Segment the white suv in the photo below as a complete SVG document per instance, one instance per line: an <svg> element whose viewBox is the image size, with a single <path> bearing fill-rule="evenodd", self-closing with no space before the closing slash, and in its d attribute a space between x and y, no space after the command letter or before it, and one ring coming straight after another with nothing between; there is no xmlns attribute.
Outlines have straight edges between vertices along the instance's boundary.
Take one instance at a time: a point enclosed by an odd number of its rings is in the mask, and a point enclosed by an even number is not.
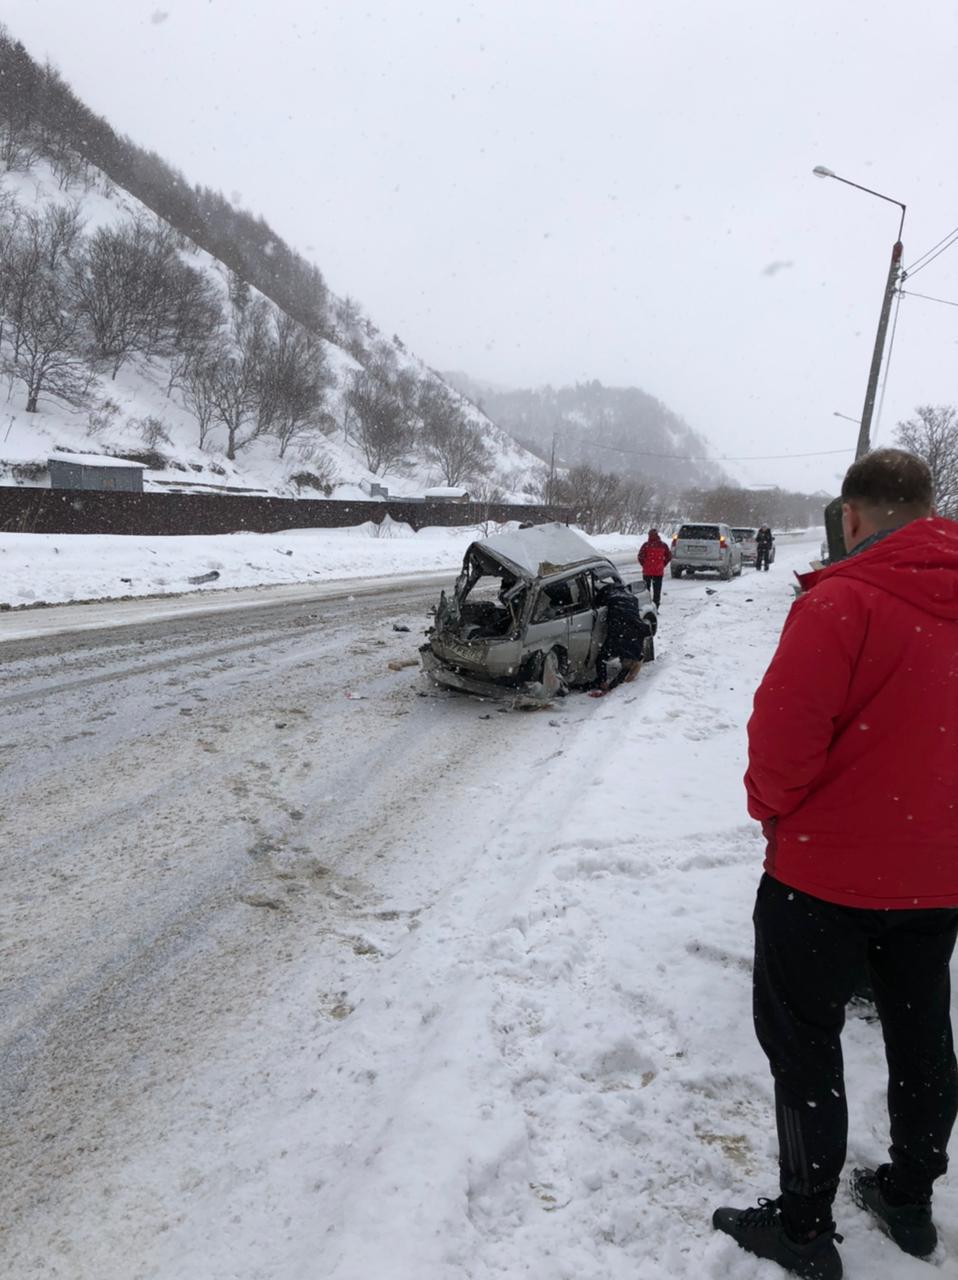
<svg viewBox="0 0 958 1280"><path fill-rule="evenodd" d="M698 572L713 571L724 581L742 573L742 552L728 525L720 523L688 523L682 525L672 540L671 576L678 579L685 573L691 576Z"/></svg>

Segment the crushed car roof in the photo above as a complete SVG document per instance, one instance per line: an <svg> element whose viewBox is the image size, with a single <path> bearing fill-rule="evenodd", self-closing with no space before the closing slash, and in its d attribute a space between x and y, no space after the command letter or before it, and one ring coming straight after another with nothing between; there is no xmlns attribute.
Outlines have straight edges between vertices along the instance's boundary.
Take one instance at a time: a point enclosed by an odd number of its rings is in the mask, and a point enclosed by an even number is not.
<svg viewBox="0 0 958 1280"><path fill-rule="evenodd" d="M574 567L579 564L605 558L580 534L560 523L550 523L501 534L472 544L468 551L478 548L517 572L520 577L531 579L548 576Z"/></svg>

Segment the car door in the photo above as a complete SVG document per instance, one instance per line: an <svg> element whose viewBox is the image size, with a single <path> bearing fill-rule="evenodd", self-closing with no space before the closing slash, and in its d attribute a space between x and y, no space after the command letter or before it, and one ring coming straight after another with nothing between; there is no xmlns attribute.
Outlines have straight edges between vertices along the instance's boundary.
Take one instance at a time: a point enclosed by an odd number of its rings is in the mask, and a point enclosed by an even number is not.
<svg viewBox="0 0 958 1280"><path fill-rule="evenodd" d="M585 671L589 667L592 655L596 618L596 605L593 597L591 575L587 573L580 573L570 580L570 584L572 599L569 608L569 623L568 646L569 663L573 673Z"/></svg>
<svg viewBox="0 0 958 1280"><path fill-rule="evenodd" d="M725 538L729 551L729 566L732 573L736 573L740 571L742 558L741 548L734 536L730 527L726 526L722 526L722 534Z"/></svg>
<svg viewBox="0 0 958 1280"><path fill-rule="evenodd" d="M525 630L523 649L525 655L548 651L554 648L560 649L564 654L568 652L569 612L565 605L568 597L565 587L555 583L548 583L539 586Z"/></svg>

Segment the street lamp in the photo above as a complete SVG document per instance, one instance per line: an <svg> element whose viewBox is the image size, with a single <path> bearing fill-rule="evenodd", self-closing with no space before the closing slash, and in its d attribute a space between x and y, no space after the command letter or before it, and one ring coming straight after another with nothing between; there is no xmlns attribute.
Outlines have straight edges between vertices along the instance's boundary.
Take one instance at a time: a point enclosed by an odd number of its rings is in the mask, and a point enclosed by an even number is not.
<svg viewBox="0 0 958 1280"><path fill-rule="evenodd" d="M870 430L878 381L883 355L885 338L892 300L899 273L903 250L901 239L906 209L904 204L883 194L841 177L824 166L816 166L813 172L816 176L833 179L893 204L901 209L901 217L896 241L892 249L891 260L885 288L879 322L869 375L856 450L856 459L867 453L870 447Z"/></svg>
<svg viewBox="0 0 958 1280"><path fill-rule="evenodd" d="M869 451L871 424L892 300L898 279L903 250L902 235L906 205L884 194L841 177L821 164L812 170L816 176L835 180L895 205L902 210L896 242L893 246L866 390L855 455L857 460ZM845 554L841 529L841 502L837 499L826 508L825 517L830 562L839 559ZM840 417L847 416L835 413Z"/></svg>
<svg viewBox="0 0 958 1280"><path fill-rule="evenodd" d="M854 423L860 426L860 420L844 414L837 411L833 411L833 416L835 416Z"/></svg>

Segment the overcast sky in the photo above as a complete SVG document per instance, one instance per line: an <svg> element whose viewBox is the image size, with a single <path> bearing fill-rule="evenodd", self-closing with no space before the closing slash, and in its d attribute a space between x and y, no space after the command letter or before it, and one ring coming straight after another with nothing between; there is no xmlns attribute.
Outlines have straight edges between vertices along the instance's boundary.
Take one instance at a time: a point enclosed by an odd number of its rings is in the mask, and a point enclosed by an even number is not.
<svg viewBox="0 0 958 1280"><path fill-rule="evenodd" d="M232 194L320 266L333 290L354 295L383 330L397 333L431 365L516 387L589 380L641 387L666 402L726 455L798 454L847 448L848 453L728 464L746 482L833 489L853 453L857 427L832 413L860 414L897 216L896 207L810 172L818 164L907 203L905 262L911 263L958 224L958 5L945 0L803 0L801 5L746 0L400 0L4 0L4 21L36 57L51 59L81 97L115 126L198 181ZM958 308L906 297L901 308L878 443L919 403L958 402ZM913 290L958 303L958 244L913 277Z"/></svg>

